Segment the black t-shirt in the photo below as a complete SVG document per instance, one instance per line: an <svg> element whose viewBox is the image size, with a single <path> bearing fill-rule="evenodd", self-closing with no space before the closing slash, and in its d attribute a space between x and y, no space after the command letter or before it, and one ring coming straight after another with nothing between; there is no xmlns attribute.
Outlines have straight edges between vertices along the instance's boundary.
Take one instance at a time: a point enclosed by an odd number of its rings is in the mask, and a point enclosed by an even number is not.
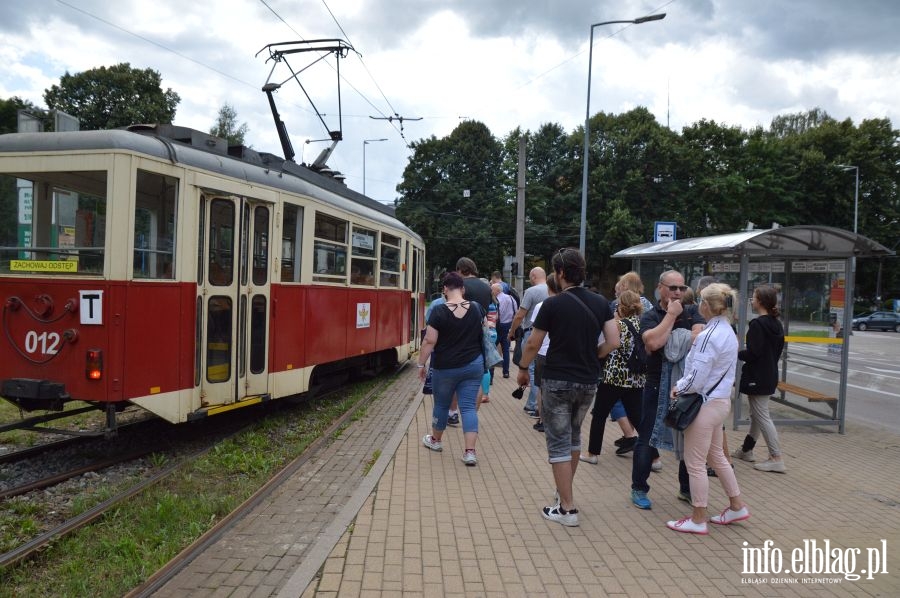
<svg viewBox="0 0 900 598"><path fill-rule="evenodd" d="M473 302L468 302L469 307L465 317L457 318L447 304L440 305L431 312L428 324L438 331L438 340L432 355L432 367L439 369L446 369L462 367L470 363L478 355L482 353L482 338L483 334L482 323L484 316L478 305ZM462 304L458 305L457 310L463 309Z"/></svg>
<svg viewBox="0 0 900 598"><path fill-rule="evenodd" d="M479 302L485 313L487 313L489 306L493 301L493 298L490 286L478 278L470 277L463 279L465 291L464 296L466 300Z"/></svg>
<svg viewBox="0 0 900 598"><path fill-rule="evenodd" d="M547 332L550 337L550 343L542 375L543 379L560 380L585 384L596 384L600 374L600 363L597 357L598 338L605 322L613 318L613 314L608 302L605 298L582 287L571 287L565 291L544 301L538 313L534 327ZM588 307L595 317L591 317L575 297L579 298Z"/></svg>
<svg viewBox="0 0 900 598"><path fill-rule="evenodd" d="M684 328L690 331L695 324L706 324L706 320L701 316L696 305L685 305L681 314L677 317L672 329ZM657 302L652 309L645 312L641 317L640 328L642 334L656 327L661 323L667 312ZM654 376L658 379L662 368L662 362L665 346L653 352L648 351L647 368L648 379Z"/></svg>

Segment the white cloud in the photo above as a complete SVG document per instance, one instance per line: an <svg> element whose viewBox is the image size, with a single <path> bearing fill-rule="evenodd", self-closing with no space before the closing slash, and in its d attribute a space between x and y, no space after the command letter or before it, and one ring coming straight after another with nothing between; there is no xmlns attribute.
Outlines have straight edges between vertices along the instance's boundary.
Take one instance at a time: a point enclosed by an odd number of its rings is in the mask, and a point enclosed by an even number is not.
<svg viewBox="0 0 900 598"><path fill-rule="evenodd" d="M366 190L382 201L392 200L410 154L399 134L400 125L369 116L424 117L402 123L406 141L449 134L463 116L482 120L498 138L516 127L533 130L550 121L570 132L583 124L585 110L589 24L607 19L632 18L659 10L668 13L665 20L631 27L606 26L595 29L590 112L620 112L642 104L676 131L703 118L740 127L768 126L775 115L819 107L838 119L890 118L896 128L900 119L900 48L896 43L900 6L892 2L825 0L734 2L726 0L676 0L670 3L570 1L563 12L536 0L458 0L454 2L419 0L357 0L328 3L343 32L321 2L288 0L247 1L225 0L215 3L174 1L34 0L27 3L0 3L0 97L19 96L41 105L43 91L59 81L60 75L123 62L161 72L163 84L181 95L175 123L207 131L213 125L219 108L227 101L251 130L247 139L257 150L282 153L262 87L273 64L257 53L266 44L304 38L349 38L364 61L352 55L341 62L341 102L344 136L329 164L346 174L349 186L362 190L362 140L389 137L366 148ZM285 84L276 95L278 109L288 128L298 158L313 159L327 144L304 142L328 136L299 87L279 67L271 79ZM305 70L300 78L331 130L338 128L336 72L323 63ZM308 64L311 54L288 57L295 70Z"/></svg>

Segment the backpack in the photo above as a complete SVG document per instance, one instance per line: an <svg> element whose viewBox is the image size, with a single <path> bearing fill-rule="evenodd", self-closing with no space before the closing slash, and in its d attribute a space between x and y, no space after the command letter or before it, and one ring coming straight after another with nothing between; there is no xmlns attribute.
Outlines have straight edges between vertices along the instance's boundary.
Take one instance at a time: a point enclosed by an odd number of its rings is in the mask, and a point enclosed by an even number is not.
<svg viewBox="0 0 900 598"><path fill-rule="evenodd" d="M521 302L519 296L517 292L514 288L510 287L509 286L509 290L505 292L510 296L511 296L514 302L514 313L518 310Z"/></svg>
<svg viewBox="0 0 900 598"><path fill-rule="evenodd" d="M645 374L647 370L647 355L643 340L628 318L623 318L622 320L631 333L633 341L633 348L626 360L626 365L630 373L637 376Z"/></svg>

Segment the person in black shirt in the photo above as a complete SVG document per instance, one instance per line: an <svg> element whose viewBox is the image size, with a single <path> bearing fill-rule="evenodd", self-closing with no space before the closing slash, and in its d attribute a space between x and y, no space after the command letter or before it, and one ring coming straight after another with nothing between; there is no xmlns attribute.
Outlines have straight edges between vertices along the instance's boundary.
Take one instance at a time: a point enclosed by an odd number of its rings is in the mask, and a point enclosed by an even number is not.
<svg viewBox="0 0 900 598"><path fill-rule="evenodd" d="M620 345L620 339L612 311L607 300L583 287L585 262L581 253L574 249L563 249L553 256L552 265L561 293L544 301L535 320L532 333L525 344L517 378L520 387L529 384L529 366L537 354L545 335L550 334L550 342L542 373L542 411L547 447L558 495L558 503L542 508L543 518L568 526L578 526L578 511L575 505L572 486L581 451L581 425L596 392L600 371L600 360ZM597 346L601 331L604 337L604 344Z"/></svg>

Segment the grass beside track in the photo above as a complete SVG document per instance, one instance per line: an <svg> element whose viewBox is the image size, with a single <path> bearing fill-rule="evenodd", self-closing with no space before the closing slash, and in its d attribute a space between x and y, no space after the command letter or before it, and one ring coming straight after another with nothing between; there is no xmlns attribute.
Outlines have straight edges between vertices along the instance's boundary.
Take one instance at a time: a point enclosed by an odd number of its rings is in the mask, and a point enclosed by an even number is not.
<svg viewBox="0 0 900 598"><path fill-rule="evenodd" d="M0 598L49 596L79 598L88 596L92 598L119 597L140 584L242 503L285 466L298 456L338 418L362 399L377 384L377 380L353 385L343 400L332 398L311 401L261 420L248 431L223 443L165 480L105 515L101 520L58 541L38 557L0 572Z"/></svg>

